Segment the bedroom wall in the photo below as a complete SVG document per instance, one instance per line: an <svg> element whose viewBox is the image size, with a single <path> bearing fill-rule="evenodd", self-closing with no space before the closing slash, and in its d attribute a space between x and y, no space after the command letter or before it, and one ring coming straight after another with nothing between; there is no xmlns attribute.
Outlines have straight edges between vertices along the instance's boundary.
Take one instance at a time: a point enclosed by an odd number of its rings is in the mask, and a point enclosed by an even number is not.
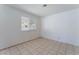
<svg viewBox="0 0 79 59"><path fill-rule="evenodd" d="M79 9L74 9L72 10L63 12L56 14L53 15L53 14L42 18L42 30L41 28L42 34L41 33L42 37L48 38L49 39L56 40L62 42L71 44L76 45L78 45L79 47Z"/></svg>
<svg viewBox="0 0 79 59"><path fill-rule="evenodd" d="M13 45L27 41L38 38L39 36L40 38L40 32L39 34L40 30L40 17L27 12L25 12L21 10L7 6L8 5L0 5L0 49L8 47ZM25 16L30 18L36 25L37 26L37 30L27 31L21 31L21 16Z"/></svg>

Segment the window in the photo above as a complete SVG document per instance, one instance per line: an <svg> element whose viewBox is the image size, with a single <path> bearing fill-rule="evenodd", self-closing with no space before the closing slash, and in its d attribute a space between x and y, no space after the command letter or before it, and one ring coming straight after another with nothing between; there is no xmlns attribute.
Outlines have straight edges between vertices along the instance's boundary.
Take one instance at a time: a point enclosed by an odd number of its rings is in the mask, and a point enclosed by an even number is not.
<svg viewBox="0 0 79 59"><path fill-rule="evenodd" d="M36 28L36 24L35 24L27 17L22 16L21 19L21 30L24 31L35 30Z"/></svg>

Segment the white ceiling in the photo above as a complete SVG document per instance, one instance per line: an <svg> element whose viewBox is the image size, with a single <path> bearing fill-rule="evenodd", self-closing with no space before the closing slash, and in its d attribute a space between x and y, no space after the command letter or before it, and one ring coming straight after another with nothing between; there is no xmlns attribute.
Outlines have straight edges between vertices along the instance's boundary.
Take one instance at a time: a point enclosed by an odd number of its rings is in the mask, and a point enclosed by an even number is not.
<svg viewBox="0 0 79 59"><path fill-rule="evenodd" d="M43 7L43 4L13 4L10 6L18 8L22 10L27 11L36 15L41 16L45 16L58 13L61 12L71 10L77 8L79 8L79 5L75 4L47 4L48 6L47 7Z"/></svg>

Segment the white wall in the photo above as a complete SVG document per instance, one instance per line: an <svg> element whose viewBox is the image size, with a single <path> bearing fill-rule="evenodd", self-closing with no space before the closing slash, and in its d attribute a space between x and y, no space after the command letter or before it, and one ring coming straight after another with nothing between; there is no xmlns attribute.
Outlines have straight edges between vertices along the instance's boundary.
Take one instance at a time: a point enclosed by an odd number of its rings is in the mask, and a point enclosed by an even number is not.
<svg viewBox="0 0 79 59"><path fill-rule="evenodd" d="M79 9L73 9L75 10L67 11L53 15L52 15L45 17L42 18L42 35L43 37L55 40L62 42L69 43L70 44L79 45Z"/></svg>
<svg viewBox="0 0 79 59"><path fill-rule="evenodd" d="M9 7L6 5L0 5L0 49L8 47L19 43L34 39L40 36L40 32L39 34L40 30L40 17L37 16L29 13L27 12L26 12L16 9ZM33 22L37 24L37 30L30 31L26 31L22 32L21 29L21 16L24 16L29 17L32 21L33 19Z"/></svg>

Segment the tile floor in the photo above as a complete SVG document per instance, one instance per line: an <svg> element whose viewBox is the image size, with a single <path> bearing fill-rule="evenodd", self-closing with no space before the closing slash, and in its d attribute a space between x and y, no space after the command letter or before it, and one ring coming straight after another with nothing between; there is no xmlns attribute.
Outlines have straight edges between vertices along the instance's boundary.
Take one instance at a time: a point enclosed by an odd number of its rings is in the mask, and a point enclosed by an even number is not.
<svg viewBox="0 0 79 59"><path fill-rule="evenodd" d="M19 45L9 48L5 49L1 51L0 50L0 55L78 55L79 53L79 47L68 44L63 43L52 40L41 38L39 39L32 40L30 41Z"/></svg>

